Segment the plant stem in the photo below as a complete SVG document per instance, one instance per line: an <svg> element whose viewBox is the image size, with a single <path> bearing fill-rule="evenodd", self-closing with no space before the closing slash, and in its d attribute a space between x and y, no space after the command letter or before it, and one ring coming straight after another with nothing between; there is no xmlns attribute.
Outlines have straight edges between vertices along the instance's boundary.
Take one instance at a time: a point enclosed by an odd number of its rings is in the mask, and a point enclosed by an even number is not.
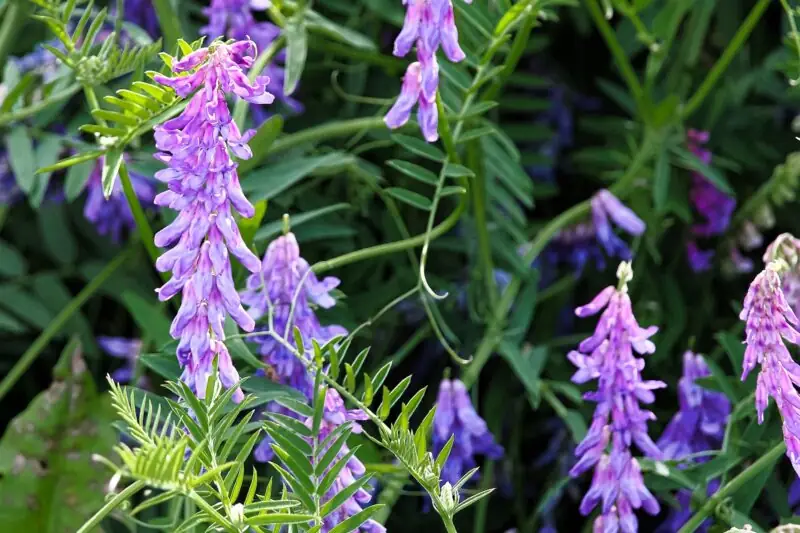
<svg viewBox="0 0 800 533"><path fill-rule="evenodd" d="M28 348L0 383L0 401L4 397L22 376L51 340L83 305L111 276L114 272L129 260L132 249L128 249L117 256L69 302L40 334Z"/></svg>
<svg viewBox="0 0 800 533"><path fill-rule="evenodd" d="M525 18L520 29L517 33L508 55L504 63L504 67L484 94L482 100L487 101L494 100L498 96L509 76L513 73L524 53L536 22L536 11L531 11Z"/></svg>
<svg viewBox="0 0 800 533"><path fill-rule="evenodd" d="M683 119L688 118L703 102L740 49L745 43L771 1L769 0L760 0L753 7L745 20L739 28L733 38L720 57L684 108L682 114Z"/></svg>
<svg viewBox="0 0 800 533"><path fill-rule="evenodd" d="M152 4L155 10L164 39L164 48L168 54L176 53L176 48L177 40L182 37L183 33L178 15L175 11L170 0L153 0Z"/></svg>
<svg viewBox="0 0 800 533"><path fill-rule="evenodd" d="M125 162L123 161L119 170L119 175L124 193L132 213L141 239L154 265L159 256L159 252L154 243L154 233L133 187ZM170 276L166 273L161 273L162 278L167 281Z"/></svg>
<svg viewBox="0 0 800 533"><path fill-rule="evenodd" d="M637 106L641 106L642 90L639 80L626 54L618 40L614 31L604 16L596 0L585 0L588 9L597 27L606 43L629 90L637 103Z"/></svg>
<svg viewBox="0 0 800 533"><path fill-rule="evenodd" d="M146 483L140 480L134 482L110 500L81 527L76 533L89 533L112 511L123 502L145 487Z"/></svg>
<svg viewBox="0 0 800 533"><path fill-rule="evenodd" d="M678 533L693 533L702 523L706 518L714 513L719 504L742 487L765 469L770 467L786 450L786 444L783 440L774 447L746 469L722 487L710 498L706 502L683 526Z"/></svg>
<svg viewBox="0 0 800 533"><path fill-rule="evenodd" d="M473 361L462 375L462 380L468 388L475 383L482 368L488 360L502 336L502 331L507 317L524 280L518 276L514 276L502 294L495 310L495 315L490 323L486 333L475 353ZM585 200L560 214L542 229L530 244L528 250L521 260L525 264L532 264L550 241L561 229L568 225L576 222L588 214L590 210L590 200ZM632 161L625 175L621 177L612 189L618 193L627 191L636 177L651 155L653 141L649 134L645 134L645 138L640 149Z"/></svg>
<svg viewBox="0 0 800 533"><path fill-rule="evenodd" d="M18 32L24 25L24 21L27 1L23 0L10 0L3 14L3 21L0 27L0 67L4 67L12 45Z"/></svg>
<svg viewBox="0 0 800 533"><path fill-rule="evenodd" d="M45 99L13 112L7 113L0 115L0 126L1 126L22 120L38 113L45 109L51 105L69 99L83 87L76 83L52 95Z"/></svg>
<svg viewBox="0 0 800 533"><path fill-rule="evenodd" d="M252 83L283 47L285 43L285 37L281 34L265 51L260 54L248 73L248 77ZM233 115L233 120L243 132L250 103L240 97L235 103Z"/></svg>

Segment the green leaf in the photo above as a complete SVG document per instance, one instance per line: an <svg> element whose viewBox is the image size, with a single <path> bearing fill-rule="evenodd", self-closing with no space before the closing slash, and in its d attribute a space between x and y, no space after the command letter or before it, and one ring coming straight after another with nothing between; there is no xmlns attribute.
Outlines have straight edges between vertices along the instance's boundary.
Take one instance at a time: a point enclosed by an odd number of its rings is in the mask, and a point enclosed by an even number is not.
<svg viewBox="0 0 800 533"><path fill-rule="evenodd" d="M393 141L412 153L424 158L439 162L444 161L446 157L444 153L434 146L416 138L398 134L390 136Z"/></svg>
<svg viewBox="0 0 800 533"><path fill-rule="evenodd" d="M18 252L15 248L4 241L0 240L0 275L11 277L21 276L27 272L27 263L22 254Z"/></svg>
<svg viewBox="0 0 800 533"><path fill-rule="evenodd" d="M282 116L275 114L259 126L254 136L248 143L254 155L264 154L268 153L271 146L283 130L284 121Z"/></svg>
<svg viewBox="0 0 800 533"><path fill-rule="evenodd" d="M0 307L5 308L8 312L37 327L42 330L49 324L54 315L41 301L18 287L11 285L0 285Z"/></svg>
<svg viewBox="0 0 800 533"><path fill-rule="evenodd" d="M270 200L286 190L305 177L316 172L336 172L353 163L355 159L348 154L341 152L335 152L321 156L301 157L288 159L260 168L249 173L246 178L242 180L242 189L251 201Z"/></svg>
<svg viewBox="0 0 800 533"><path fill-rule="evenodd" d="M139 327L142 333L141 337L149 339L159 345L169 343L172 339L169 332L171 320L165 315L163 306L132 292L126 291L121 296L123 304Z"/></svg>
<svg viewBox="0 0 800 533"><path fill-rule="evenodd" d="M432 205L431 201L423 195L406 189L396 187L392 187L385 190L386 193L400 201L407 204L422 210L428 211L431 209Z"/></svg>
<svg viewBox="0 0 800 533"><path fill-rule="evenodd" d="M461 165L456 164L452 163L446 163L445 172L446 177L466 177L471 178L475 176L474 172L468 168Z"/></svg>
<svg viewBox="0 0 800 533"><path fill-rule="evenodd" d="M87 519L105 503L104 487L108 472L92 459L95 454L108 456L117 440L116 432L111 424L115 417L110 403L96 392L77 343L70 343L56 368L52 385L33 399L27 408L8 425L0 444L0 513L0 531L16 532L59 533L78 530Z"/></svg>
<svg viewBox="0 0 800 533"><path fill-rule="evenodd" d="M678 158L680 163L686 168L699 173L713 184L721 191L732 196L736 195L726 178L716 169L702 162L697 156L685 149L680 147L673 147L672 151Z"/></svg>
<svg viewBox="0 0 800 533"><path fill-rule="evenodd" d="M102 179L103 193L105 198L108 199L111 195L113 191L115 182L118 176L119 169L122 163L123 153L121 148L111 148L106 154L103 160L102 171Z"/></svg>
<svg viewBox="0 0 800 533"><path fill-rule="evenodd" d="M349 209L350 205L346 203L338 203L297 215L291 216L291 226L294 229L303 224L320 217L345 209ZM257 231L255 237L256 242L273 238L281 233L283 225L282 221L280 220L266 224Z"/></svg>
<svg viewBox="0 0 800 533"><path fill-rule="evenodd" d="M40 234L44 248L55 261L63 265L72 265L78 260L78 244L70 227L69 219L64 205L54 204L38 211L38 219Z"/></svg>
<svg viewBox="0 0 800 533"><path fill-rule="evenodd" d="M653 192L653 200L656 211L660 213L664 212L665 207L668 199L670 182L670 167L668 155L666 151L661 151L656 160L654 172Z"/></svg>
<svg viewBox="0 0 800 533"><path fill-rule="evenodd" d="M305 67L308 48L307 35L303 13L302 11L294 15L288 22L284 28L284 34L287 40L285 69L284 90L284 95L291 95L296 89Z"/></svg>
<svg viewBox="0 0 800 533"><path fill-rule="evenodd" d="M539 405L541 380L540 376L548 358L548 351L546 347L537 347L527 350L523 353L515 346L506 341L501 341L498 347L498 351L503 358L507 361L517 377L521 380L535 407Z"/></svg>
<svg viewBox="0 0 800 533"><path fill-rule="evenodd" d="M399 160L391 160L386 163L389 166L396 169L402 173L421 182L436 186L439 180L438 176L429 170L415 164Z"/></svg>
<svg viewBox="0 0 800 533"><path fill-rule="evenodd" d="M173 349L172 353L160 353L142 354L139 358L140 362L167 380L178 380L181 374L181 369Z"/></svg>
<svg viewBox="0 0 800 533"><path fill-rule="evenodd" d="M292 400L296 402L305 402L305 396L296 389L270 380L260 376L250 376L242 385L242 389L246 392L255 396L257 400L254 405L263 404L272 401L276 401L284 399Z"/></svg>
<svg viewBox="0 0 800 533"><path fill-rule="evenodd" d="M378 50L373 41L364 35L349 28L340 25L326 18L313 10L306 11L306 23L309 31L322 34L343 43L362 50L373 51Z"/></svg>
<svg viewBox="0 0 800 533"><path fill-rule="evenodd" d="M33 190L34 186L34 179L36 172L36 159L32 141L24 127L16 126L6 136L6 147L10 165L20 189L27 194Z"/></svg>
<svg viewBox="0 0 800 533"><path fill-rule="evenodd" d="M384 505L374 505L364 510L341 522L333 528L331 529L329 533L349 533L355 531L365 522L377 513Z"/></svg>

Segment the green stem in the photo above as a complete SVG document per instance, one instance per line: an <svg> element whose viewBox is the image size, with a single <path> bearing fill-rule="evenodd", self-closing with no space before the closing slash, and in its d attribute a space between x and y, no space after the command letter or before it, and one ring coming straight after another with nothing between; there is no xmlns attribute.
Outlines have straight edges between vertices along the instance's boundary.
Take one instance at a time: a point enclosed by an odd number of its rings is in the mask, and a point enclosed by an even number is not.
<svg viewBox="0 0 800 533"><path fill-rule="evenodd" d="M175 11L170 0L153 0L152 4L155 9L164 40L164 49L170 54L175 52L178 39L182 37L183 33L178 15Z"/></svg>
<svg viewBox="0 0 800 533"><path fill-rule="evenodd" d="M635 72L624 50L619 42L613 29L608 22L602 12L596 0L585 0L588 9L597 27L611 52L625 82L638 105L641 105L642 92L642 88Z"/></svg>
<svg viewBox="0 0 800 533"><path fill-rule="evenodd" d="M473 361L462 375L462 380L468 388L475 383L482 368L488 360L502 336L504 324L524 280L518 276L514 276L502 294L495 310L495 315L490 323L486 333L475 353ZM554 236L563 228L578 221L590 213L590 200L585 200L560 214L556 217L540 231L530 245L522 260L523 264L532 264ZM650 157L653 145L652 139L647 133L641 147L631 163L625 175L612 187L612 191L618 193L627 191L638 174Z"/></svg>
<svg viewBox="0 0 800 533"><path fill-rule="evenodd" d="M99 110L100 106L95 92L93 88L89 85L84 84L83 88L85 96L90 108L90 111ZM96 119L100 125L108 125L104 119L97 117Z"/></svg>
<svg viewBox="0 0 800 533"><path fill-rule="evenodd" d="M0 383L0 401L4 397L22 376L52 339L93 294L109 279L114 272L129 260L131 249L121 253L114 259L71 300L48 325L28 348Z"/></svg>
<svg viewBox="0 0 800 533"><path fill-rule="evenodd" d="M504 68L495 79L490 87L483 96L482 101L490 101L496 99L509 77L515 70L525 51L531 34L536 22L536 11L532 11L524 20L520 29L517 33L508 55L504 63Z"/></svg>
<svg viewBox="0 0 800 533"><path fill-rule="evenodd" d="M678 533L692 533L702 524L705 519L713 514L718 506L727 498L736 492L758 475L765 469L771 467L774 462L786 451L786 445L783 440L768 452L722 487L710 498L706 502L683 526Z"/></svg>
<svg viewBox="0 0 800 533"><path fill-rule="evenodd" d="M144 481L139 480L134 482L110 500L81 527L76 533L89 533L112 511L126 500L133 496L137 492L147 486Z"/></svg>
<svg viewBox="0 0 800 533"><path fill-rule="evenodd" d="M134 189L125 163L120 164L119 175L124 193L135 221L141 239L154 265L160 254L154 243L154 233ZM160 273L164 281L168 281L169 277L168 273Z"/></svg>
<svg viewBox="0 0 800 533"><path fill-rule="evenodd" d="M17 34L23 27L27 3L25 0L11 0L7 6L3 15L3 21L0 27L0 67L4 67L12 45L13 45Z"/></svg>
<svg viewBox="0 0 800 533"><path fill-rule="evenodd" d="M251 68L248 75L251 82L255 81L256 78L278 53L285 44L285 37L281 34L264 52L260 54ZM247 114L250 105L246 100L239 98L236 102L234 108L233 119L242 131L244 131Z"/></svg>
<svg viewBox="0 0 800 533"><path fill-rule="evenodd" d="M82 88L81 84L73 84L41 101L35 103L29 106L19 109L16 111L0 115L0 126L19 121L29 117L38 113L45 109L51 105L70 98Z"/></svg>
<svg viewBox="0 0 800 533"><path fill-rule="evenodd" d="M724 73L759 21L771 0L760 0L753 7L745 20L739 28L731 41L718 60L684 108L682 114L684 119L689 117L702 103L716 84L720 76Z"/></svg>

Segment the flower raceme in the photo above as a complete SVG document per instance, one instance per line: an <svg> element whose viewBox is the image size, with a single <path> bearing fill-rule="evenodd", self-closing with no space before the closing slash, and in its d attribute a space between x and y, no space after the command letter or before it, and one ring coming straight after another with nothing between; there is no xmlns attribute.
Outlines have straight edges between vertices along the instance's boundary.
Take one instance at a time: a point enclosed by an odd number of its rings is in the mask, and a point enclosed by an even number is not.
<svg viewBox="0 0 800 533"><path fill-rule="evenodd" d="M451 0L404 0L406 14L403 26L394 43L394 56L405 57L416 43L417 61L409 65L404 77L400 96L384 118L388 127L393 129L401 127L409 120L413 105L418 104L418 119L423 136L429 143L438 140L438 113L436 107L436 98L439 82L439 70L436 54L440 45L449 61L458 62L464 59L465 55L458 42L458 33L455 23L453 6Z"/></svg>
<svg viewBox="0 0 800 533"><path fill-rule="evenodd" d="M659 511L659 504L644 484L639 463L631 454L631 446L634 442L648 457L660 458L663 454L648 435L647 422L655 418L651 412L641 408L640 403L650 404L654 401L653 390L666 386L662 381L642 380L643 360L635 357L634 353L649 354L654 352L655 346L649 339L657 330L656 326L640 327L633 314L626 283L632 278L631 264L623 262L618 269L619 287L606 287L588 304L577 308L575 312L578 317L587 317L603 311L593 335L582 342L577 350L569 353L568 358L578 369L572 377L573 382L581 384L594 379L598 380L598 391L586 393L585 398L597 403L591 426L585 438L576 448L577 462L569 472L574 478L594 467L594 475L590 489L584 497L579 510L586 516L599 504L602 512L595 522L595 531L606 533L636 533L639 524L633 510L640 508L655 516Z"/></svg>
<svg viewBox="0 0 800 533"><path fill-rule="evenodd" d="M252 331L255 321L244 311L233 283L229 254L233 254L251 272L259 272L262 264L242 240L232 212L232 207L243 217L253 216L254 209L242 192L232 154L243 160L252 156L247 142L255 132L241 133L231 117L225 98L226 94L233 94L252 103L270 103L274 98L264 88L268 80L261 76L251 83L243 70L251 66L256 55L256 47L252 41L245 40L227 44L216 42L173 62L172 67L175 77L156 75L154 80L175 90L180 97L192 97L181 115L155 127L156 158L169 166L155 174L156 178L167 184L167 190L156 196L155 203L179 211L178 218L155 235L156 246L172 247L157 260L156 267L163 272L172 271L172 278L157 291L162 302L182 291L181 306L171 326L170 335L179 340L177 356L183 371L181 378L202 398L216 357L221 383L226 387L237 386L239 378L224 342L223 324L228 314L243 330ZM238 389L233 399L240 401L244 394Z"/></svg>
<svg viewBox="0 0 800 533"><path fill-rule="evenodd" d="M740 319L745 321L746 347L743 362L742 381L759 363L760 369L757 380L755 402L759 423L761 423L770 398L774 399L783 421L783 433L787 448L786 453L796 472L800 477L800 396L796 387L800 384L800 365L792 359L784 341L800 346L799 321L783 291L784 278L791 275L797 270L800 241L787 234L783 234L768 248L764 258L767 266L758 274L751 284L744 301Z"/></svg>

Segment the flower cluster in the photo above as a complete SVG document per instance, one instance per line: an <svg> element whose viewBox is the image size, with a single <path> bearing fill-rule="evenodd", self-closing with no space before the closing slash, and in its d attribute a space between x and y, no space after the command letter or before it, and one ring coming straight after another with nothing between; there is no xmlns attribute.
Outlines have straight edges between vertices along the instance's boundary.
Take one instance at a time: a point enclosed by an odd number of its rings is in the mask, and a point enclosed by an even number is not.
<svg viewBox="0 0 800 533"><path fill-rule="evenodd" d="M765 255L766 267L753 280L746 295L739 318L745 322L746 350L744 355L742 381L759 363L760 369L757 381L755 404L760 424L771 396L774 399L783 420L783 433L787 448L787 456L800 477L800 396L796 388L800 383L800 365L794 361L784 342L800 345L799 320L784 296L782 276L791 268L796 268L800 241L784 233L768 249Z"/></svg>
<svg viewBox="0 0 800 533"><path fill-rule="evenodd" d="M687 254L691 268L697 272L710 269L714 251L700 249L696 242L696 238L705 238L723 234L730 224L731 216L736 205L736 200L722 191L698 172L692 172L692 186L689 194L692 205L704 220L703 223L694 225L691 229L693 237L687 244ZM689 150L705 164L710 165L712 154L704 145L709 141L709 132L689 129L687 133L687 142Z"/></svg>
<svg viewBox="0 0 800 533"><path fill-rule="evenodd" d="M252 10L262 11L269 6L269 2L262 0L211 0L210 5L202 11L208 18L208 24L200 29L201 33L211 38L226 37L238 40L250 39L255 43L259 50L265 50L281 35L281 28L267 21L261 22L255 20ZM285 62L286 53L283 49L265 68L264 72L268 77L267 90L273 94L291 111L297 113L302 112L303 106L299 101L284 93L283 86L285 75L285 69L281 63ZM267 118L268 114L263 106L256 105L252 107L256 126Z"/></svg>
<svg viewBox="0 0 800 533"><path fill-rule="evenodd" d="M464 473L476 466L475 456L481 454L493 459L501 459L505 450L496 443L485 422L475 411L464 384L459 380L443 379L437 396L436 409L433 424L433 445L435 454L439 453L450 438L454 436L454 443L447 461L442 472L442 481L455 484Z"/></svg>
<svg viewBox="0 0 800 533"><path fill-rule="evenodd" d="M409 119L413 105L418 104L418 119L422 133L426 140L433 142L438 139L438 113L436 107L436 99L439 82L439 70L436 54L440 46L449 60L453 62L460 62L466 56L458 44L458 34L455 22L452 0L402 0L407 9L403 27L394 44L394 56L405 57L416 43L417 60L409 65L404 76L400 96L384 118L388 127L393 129L403 126Z"/></svg>
<svg viewBox="0 0 800 533"><path fill-rule="evenodd" d="M268 319L269 324L263 331L271 331L284 338L287 343L296 348L293 331L295 327L299 330L306 348L311 348L313 338L322 345L335 337L346 334L346 330L339 325L321 326L312 304L331 309L336 303L329 293L341 283L337 278L329 277L319 280L311 270L307 261L301 257L295 234L289 232L270 243L263 259L260 272L249 277L245 289L241 294L241 300L248 308L249 315L255 320ZM253 338L260 346L259 350L266 363L270 365L280 382L293 387L311 398L312 386L306 366L284 345L274 339L270 334Z"/></svg>
<svg viewBox="0 0 800 533"><path fill-rule="evenodd" d="M727 421L732 406L724 394L704 389L694 381L710 375L710 371L702 355L686 351L683 357L683 374L678 383L679 410L668 424L657 444L666 459L681 459L700 452L717 449L721 447ZM691 495L689 491L683 490L676 495L681 508L670 513L661 528L665 531L676 531L688 520L692 513L690 506ZM712 495L718 488L718 482L711 482L707 494ZM694 460L701 463L708 458L698 458Z"/></svg>
<svg viewBox="0 0 800 533"><path fill-rule="evenodd" d="M119 176L116 178L111 194L108 199L104 198L102 179L102 169L105 157L101 157L96 163L87 181L86 187L87 195L84 207L84 215L86 219L93 223L99 235L107 235L116 243L121 243L124 230L131 231L135 229L136 224L128 202L124 194ZM133 189L141 203L152 206L155 196L155 184L143 176L131 172L129 175Z"/></svg>
<svg viewBox="0 0 800 533"><path fill-rule="evenodd" d="M233 283L229 254L235 255L249 271L258 272L261 267L260 261L247 247L238 230L231 207L244 217L253 216L254 209L243 194L231 152L243 160L252 156L247 142L255 132L249 131L242 135L231 117L225 98L226 94L232 93L250 102L269 103L274 98L266 90L264 77L260 77L253 83L249 82L243 69L251 66L257 50L252 41L243 40L230 44L214 43L172 63L176 77L154 76L155 81L172 88L184 99L195 92L182 114L155 128L156 147L162 151L155 156L169 167L156 173L156 177L167 184L167 189L155 198L155 204L179 210L177 218L155 236L156 246L172 247L157 260L156 267L163 272L172 271L172 278L157 291L162 302L182 291L182 303L169 331L173 337L180 340L176 353L183 370L182 378L202 398L216 357L221 381L226 388L237 385L238 376L224 342L223 324L228 314L246 331L254 329L254 320L244 311ZM244 394L238 389L234 398L239 401Z"/></svg>
<svg viewBox="0 0 800 533"><path fill-rule="evenodd" d="M608 190L602 189L591 198L591 220L579 223L571 227L566 228L558 233L547 250L546 257L553 264L564 262L580 273L591 259L599 270L603 270L606 264L603 252L609 257L629 261L632 257L632 252L626 243L613 231L612 222L630 235L638 236L645 232L646 225L631 209L626 206Z"/></svg>
<svg viewBox="0 0 800 533"><path fill-rule="evenodd" d="M326 393L323 417L320 430L319 439L324 440L337 427L347 422L351 422L353 433L361 433L362 429L358 422L369 419L362 410L347 410L341 397L338 392L329 388ZM373 496L366 490L361 488L334 511L324 519L321 531L327 533L337 525L362 511L362 506L371 502ZM349 487L366 472L365 466L354 454L338 475L323 499L323 503L330 501L333 497ZM369 519L358 528L359 533L385 533L385 527L376 521ZM346 443L337 454L337 461L348 454L350 450ZM307 420L305 424L311 424L311 420Z"/></svg>
<svg viewBox="0 0 800 533"><path fill-rule="evenodd" d="M598 380L598 391L586 393L585 398L597 403L591 426L585 438L576 448L577 462L569 472L574 478L594 467L594 474L591 486L581 503L580 510L586 516L600 503L602 512L595 522L595 531L614 533L621 530L627 533L636 533L638 522L633 510L640 508L655 516L659 511L659 504L644 484L639 463L631 454L631 444L635 443L646 456L660 458L663 454L648 435L647 422L655 418L652 412L641 408L640 403L650 404L654 401L653 390L666 386L662 381L642 380L643 360L635 357L634 353L649 354L654 352L655 346L649 339L658 329L654 326L641 328L633 315L630 298L627 292L627 283L632 277L631 264L623 262L618 269L619 287L610 286L604 289L588 304L577 308L575 312L579 318L594 315L604 309L593 335L581 342L577 351L571 351L567 357L578 369L572 377L573 382L581 384L594 379Z"/></svg>

